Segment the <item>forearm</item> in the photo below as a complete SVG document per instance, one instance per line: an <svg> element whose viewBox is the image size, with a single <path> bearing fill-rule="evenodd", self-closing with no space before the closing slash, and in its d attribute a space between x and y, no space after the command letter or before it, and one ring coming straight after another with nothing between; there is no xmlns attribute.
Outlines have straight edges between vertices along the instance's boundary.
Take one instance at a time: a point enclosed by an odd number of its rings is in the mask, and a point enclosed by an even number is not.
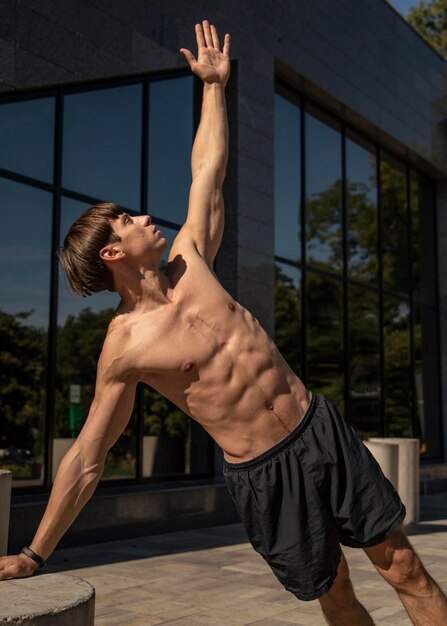
<svg viewBox="0 0 447 626"><path fill-rule="evenodd" d="M29 547L46 560L51 554L62 537L74 521L83 507L92 496L101 477L103 469L102 465L96 464L90 468L85 466L85 460L80 449L75 443L62 460L59 466L44 515L32 542Z"/></svg>
<svg viewBox="0 0 447 626"><path fill-rule="evenodd" d="M225 95L225 88L221 85L216 83L210 84L204 83L201 117L193 146L191 160L192 177L194 177L203 166L211 167L215 170L221 185L225 175L228 158L228 125Z"/></svg>

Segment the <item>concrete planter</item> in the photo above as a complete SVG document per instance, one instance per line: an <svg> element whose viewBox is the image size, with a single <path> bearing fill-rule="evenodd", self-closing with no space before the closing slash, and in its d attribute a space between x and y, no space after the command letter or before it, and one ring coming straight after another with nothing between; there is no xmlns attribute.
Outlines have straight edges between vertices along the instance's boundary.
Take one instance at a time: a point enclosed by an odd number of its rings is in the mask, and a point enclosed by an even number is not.
<svg viewBox="0 0 447 626"><path fill-rule="evenodd" d="M2 591L0 597L0 626L94 626L95 590L90 584L80 578L56 573L38 576L20 579L1 581Z"/></svg>
<svg viewBox="0 0 447 626"><path fill-rule="evenodd" d="M378 461L386 476L386 472L379 459L388 459L390 454L395 454L386 448L397 447L398 451L398 458L397 481L393 480L387 476L396 488L406 508L407 512L405 520L406 525L419 521L420 512L419 491L419 451L420 443L419 439L407 438L371 438L364 444L368 447L375 444L378 451L380 446L379 458L370 447L372 453Z"/></svg>
<svg viewBox="0 0 447 626"><path fill-rule="evenodd" d="M12 476L12 472L8 470L4 470L0 469L0 556L7 556L8 540L11 496Z"/></svg>

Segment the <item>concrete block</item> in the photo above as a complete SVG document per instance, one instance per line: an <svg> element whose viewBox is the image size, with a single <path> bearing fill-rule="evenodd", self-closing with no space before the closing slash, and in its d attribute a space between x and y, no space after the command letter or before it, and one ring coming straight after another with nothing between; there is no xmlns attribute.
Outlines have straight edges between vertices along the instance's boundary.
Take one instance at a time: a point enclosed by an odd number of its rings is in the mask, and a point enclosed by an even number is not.
<svg viewBox="0 0 447 626"><path fill-rule="evenodd" d="M76 577L53 573L45 575L39 575L27 578L2 581L2 592L0 596L0 626L51 626L94 626L95 589L88 582Z"/></svg>
<svg viewBox="0 0 447 626"><path fill-rule="evenodd" d="M398 490L398 474L399 452L399 448L397 444L391 444L378 441L367 440L362 442L369 450L380 466L384 474L390 481L392 483L396 490Z"/></svg>
<svg viewBox="0 0 447 626"><path fill-rule="evenodd" d="M8 470L4 470L0 469L0 549L0 556L7 555L9 526L11 493L12 479L12 472Z"/></svg>
<svg viewBox="0 0 447 626"><path fill-rule="evenodd" d="M420 508L419 499L419 451L420 443L419 439L413 438L398 438L388 437L386 438L369 438L369 442L373 443L377 442L385 445L398 446L398 483L397 490L406 509L407 513L405 520L406 525L418 521Z"/></svg>

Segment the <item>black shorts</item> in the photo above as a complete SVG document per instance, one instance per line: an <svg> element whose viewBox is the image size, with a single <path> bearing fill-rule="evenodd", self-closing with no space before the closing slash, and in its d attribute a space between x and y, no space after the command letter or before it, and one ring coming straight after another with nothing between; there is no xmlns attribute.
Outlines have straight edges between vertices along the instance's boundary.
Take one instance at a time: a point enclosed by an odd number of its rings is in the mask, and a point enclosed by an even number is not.
<svg viewBox="0 0 447 626"><path fill-rule="evenodd" d="M229 490L252 545L268 563L275 575L286 589L302 600L313 600L327 593L335 579L341 554L340 544L355 547L368 547L381 542L399 527L405 516L406 511L394 487L385 477L376 461L352 428L340 414L334 404L322 394L312 393L310 404L302 419L293 431L267 451L245 462L229 463L224 459L224 475Z"/></svg>

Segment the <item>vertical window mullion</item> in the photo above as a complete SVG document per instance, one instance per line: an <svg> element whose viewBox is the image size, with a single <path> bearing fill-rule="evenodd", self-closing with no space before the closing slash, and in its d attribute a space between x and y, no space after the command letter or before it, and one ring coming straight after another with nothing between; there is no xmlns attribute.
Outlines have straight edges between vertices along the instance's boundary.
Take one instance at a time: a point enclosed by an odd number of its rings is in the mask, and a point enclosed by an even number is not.
<svg viewBox="0 0 447 626"><path fill-rule="evenodd" d="M149 135L148 131L149 121L149 82L145 81L142 86L142 139L141 170L141 187L140 212L144 214L148 212L148 168L149 146Z"/></svg>
<svg viewBox="0 0 447 626"><path fill-rule="evenodd" d="M406 205L408 249L409 283L408 293L409 303L409 315L410 337L410 365L409 376L410 396L411 400L412 436L416 436L417 431L416 424L417 417L415 388L414 377L415 364L414 353L414 310L413 287L413 261L412 246L413 242L412 221L412 212L410 186L410 169L408 163L405 168L406 178Z"/></svg>
<svg viewBox="0 0 447 626"><path fill-rule="evenodd" d="M306 102L303 98L301 102L300 115L301 156L300 160L301 174L301 213L300 217L301 221L301 268L302 272L301 277L301 314L302 322L301 326L302 362L301 369L303 381L307 381L307 341L306 336L307 318L306 295L306 279L307 275L306 258L306 161L305 157L306 149L306 141L305 114Z"/></svg>
<svg viewBox="0 0 447 626"><path fill-rule="evenodd" d="M381 436L386 436L387 432L387 426L385 423L385 379L384 346L384 324L383 301L383 268L382 255L383 251L382 226L381 186L381 151L380 146L377 146L376 159L377 200L377 228L378 232L377 241L378 266L379 282L379 316L380 338L379 343L380 347L380 418Z"/></svg>
<svg viewBox="0 0 447 626"><path fill-rule="evenodd" d="M55 383L57 363L57 316L58 294L58 277L59 265L57 255L59 244L61 193L61 173L63 113L63 100L62 91L56 96L55 125L54 166L54 178L55 192L53 196L53 209L51 255L50 302L50 317L49 322L46 390L46 419L44 440L45 460L44 485L49 491L52 481L52 448L54 420L54 409Z"/></svg>
<svg viewBox="0 0 447 626"><path fill-rule="evenodd" d="M341 199L342 223L342 264L343 286L343 338L344 348L343 352L344 374L345 417L349 420L351 419L350 392L350 362L349 339L348 298L348 273L347 220L347 192L346 169L346 127L344 122L342 122L341 129L341 149L342 153L341 157L342 173Z"/></svg>

